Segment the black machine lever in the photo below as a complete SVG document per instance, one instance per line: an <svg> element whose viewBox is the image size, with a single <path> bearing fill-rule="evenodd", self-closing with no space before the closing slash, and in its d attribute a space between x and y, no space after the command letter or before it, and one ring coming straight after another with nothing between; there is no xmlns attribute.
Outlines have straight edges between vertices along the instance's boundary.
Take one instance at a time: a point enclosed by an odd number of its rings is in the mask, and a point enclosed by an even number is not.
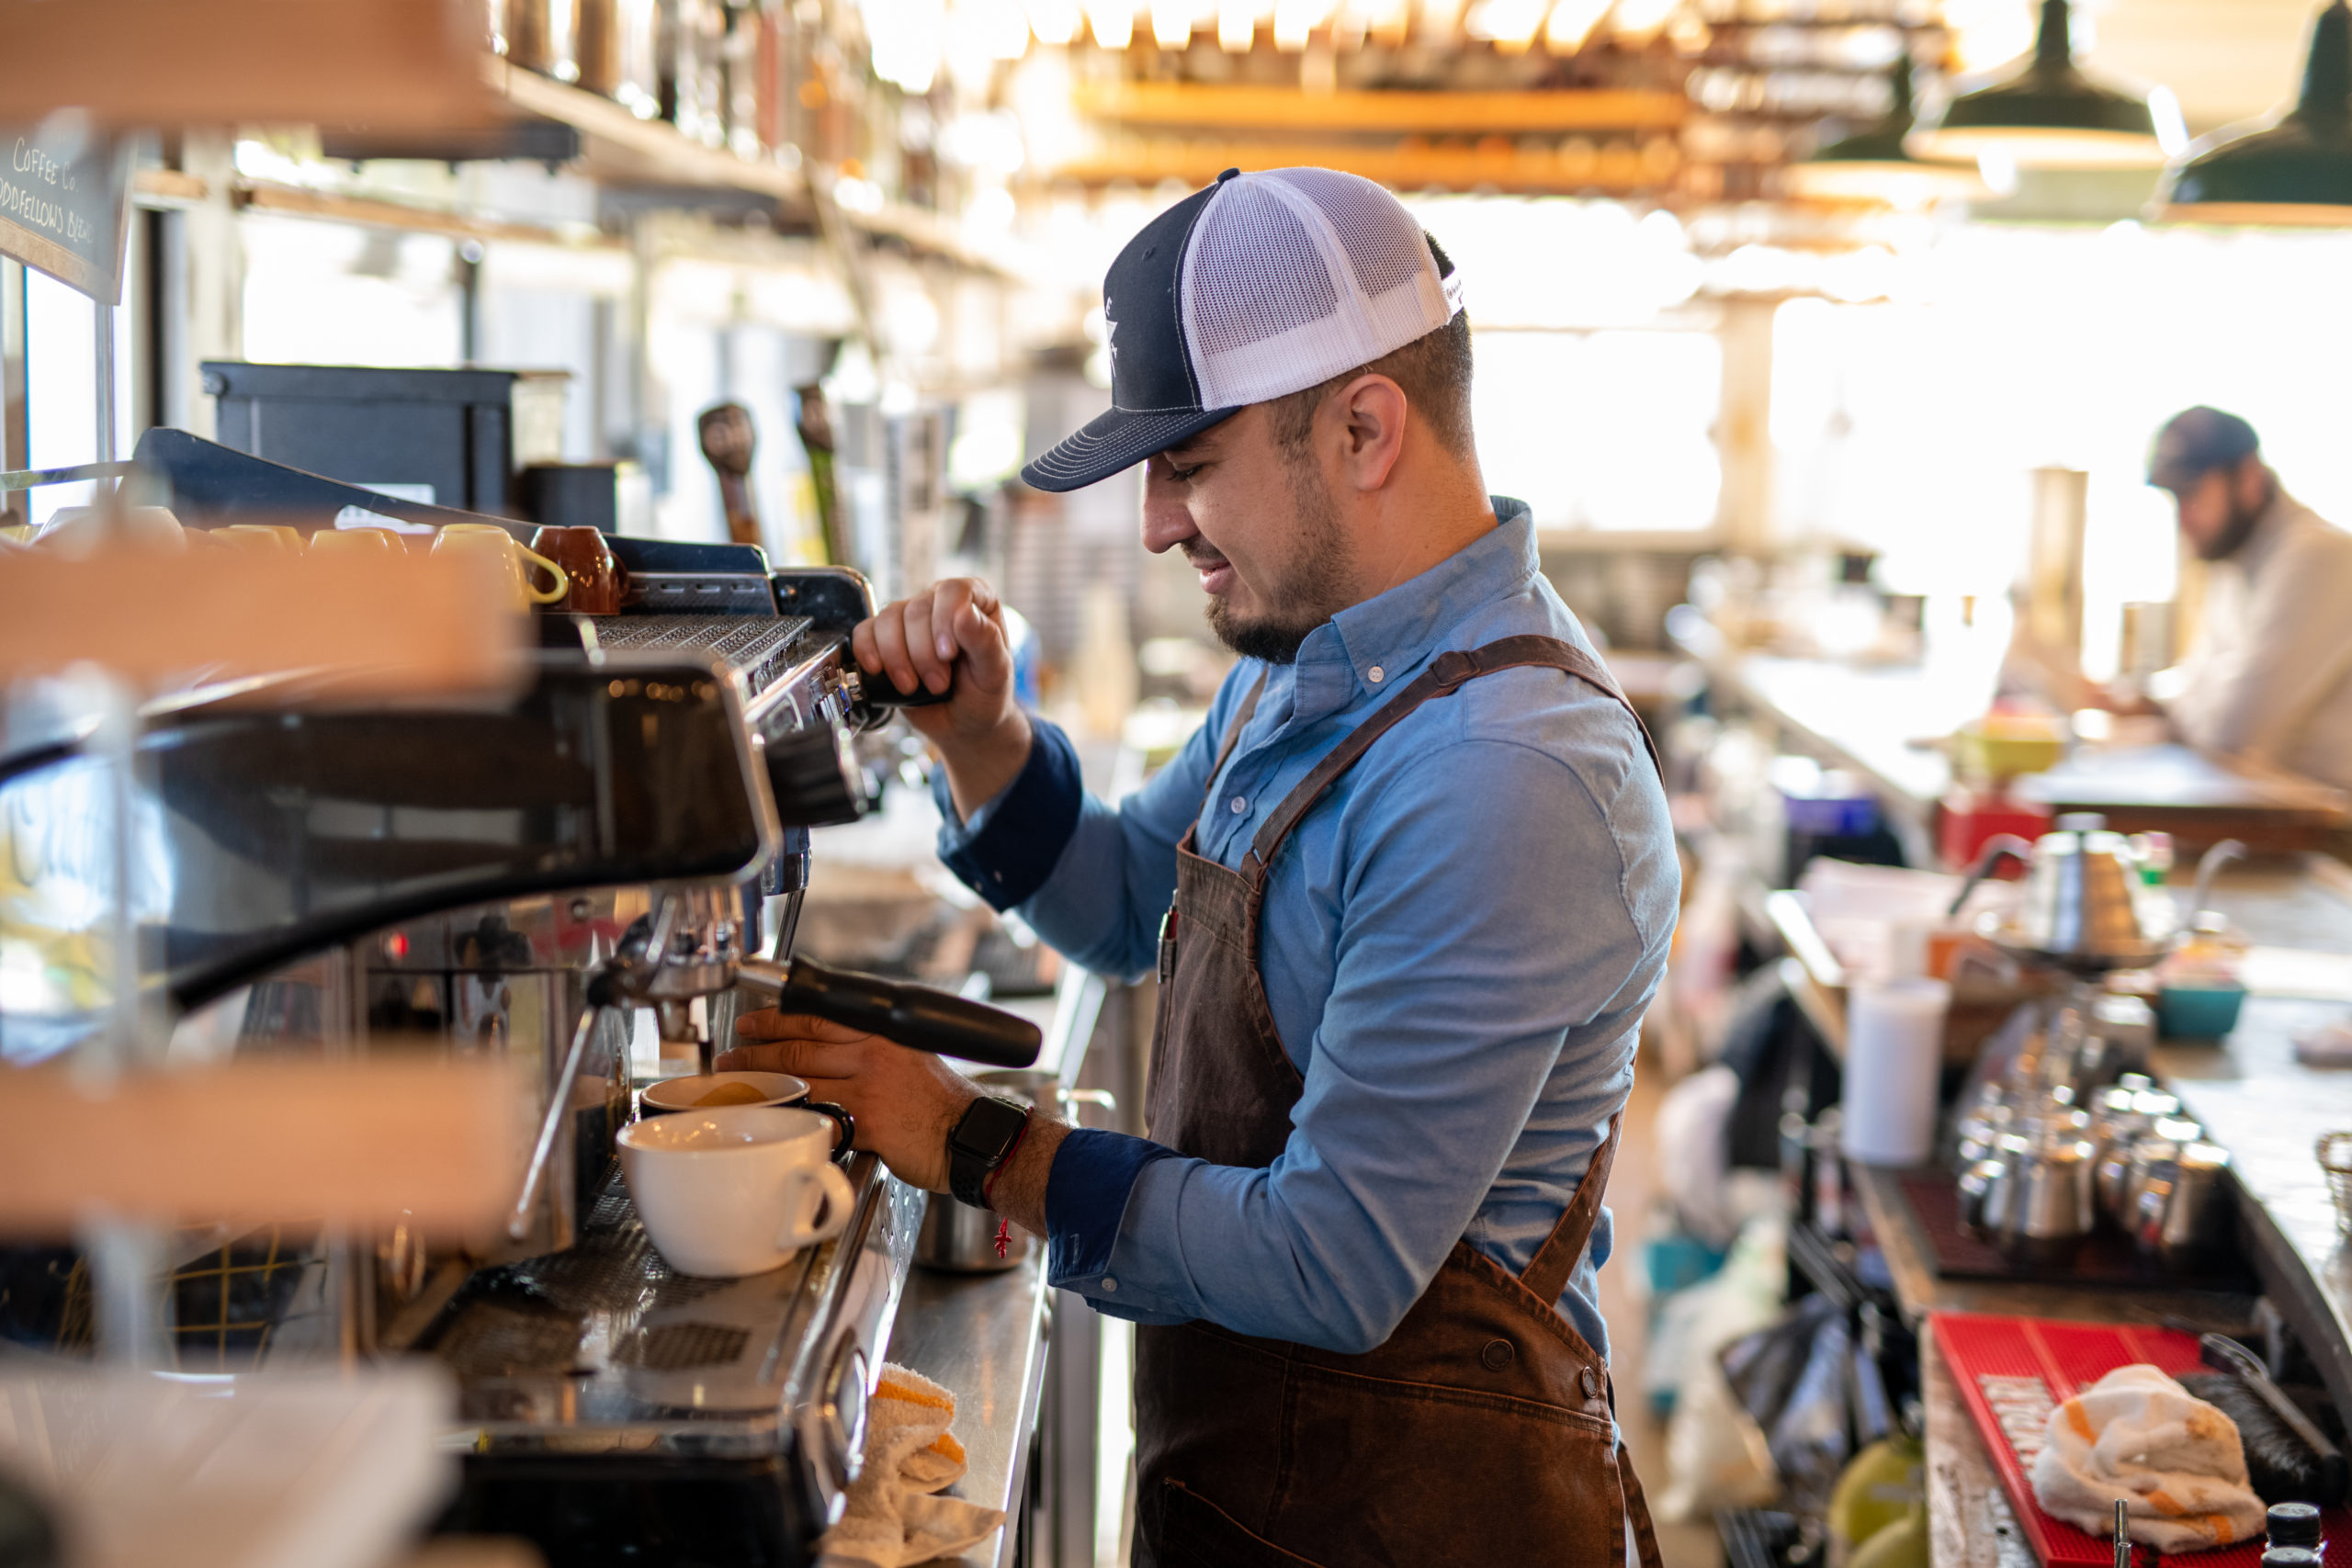
<svg viewBox="0 0 2352 1568"><path fill-rule="evenodd" d="M878 1034L908 1047L1003 1067L1033 1066L1043 1042L1038 1026L1002 1010L932 988L831 967L801 956L784 964L751 958L741 964L739 982L775 993L776 1007Z"/></svg>

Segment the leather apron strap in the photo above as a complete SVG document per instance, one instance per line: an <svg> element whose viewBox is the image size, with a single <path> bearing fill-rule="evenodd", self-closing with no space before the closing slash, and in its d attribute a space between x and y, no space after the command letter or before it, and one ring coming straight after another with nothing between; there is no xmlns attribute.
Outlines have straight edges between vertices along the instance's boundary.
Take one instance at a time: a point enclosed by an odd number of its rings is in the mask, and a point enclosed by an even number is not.
<svg viewBox="0 0 2352 1568"><path fill-rule="evenodd" d="M1555 667L1613 697L1633 717L1655 768L1662 769L1654 742L1612 678L1598 660L1566 640L1532 634L1502 638L1474 650L1450 650L1436 657L1423 672L1341 740L1261 824L1242 869L1261 893L1267 868L1298 821L1378 739L1430 700L1451 695L1468 681L1509 668L1530 666Z"/></svg>
<svg viewBox="0 0 2352 1568"><path fill-rule="evenodd" d="M1229 721L1204 784L1202 810L1205 811L1215 793L1218 780L1236 750L1244 729L1252 717L1265 688L1268 674L1262 671ZM1193 838L1193 830L1188 829L1186 838L1188 841Z"/></svg>
<svg viewBox="0 0 2352 1568"><path fill-rule="evenodd" d="M1554 1227L1519 1278L1532 1294L1547 1303L1558 1301L1586 1250L1598 1220L1619 1144L1623 1115L1612 1116L1606 1137L1594 1153L1577 1190Z"/></svg>

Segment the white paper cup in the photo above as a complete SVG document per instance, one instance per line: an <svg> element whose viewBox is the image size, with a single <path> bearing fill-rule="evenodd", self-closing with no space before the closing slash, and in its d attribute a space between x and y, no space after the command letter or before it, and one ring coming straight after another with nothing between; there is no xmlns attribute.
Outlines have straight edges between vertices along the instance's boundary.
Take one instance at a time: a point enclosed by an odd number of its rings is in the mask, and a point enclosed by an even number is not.
<svg viewBox="0 0 2352 1568"><path fill-rule="evenodd" d="M1932 1153L1938 1107L1943 1030L1951 993L1948 984L1936 979L1915 978L1862 982L1851 987L1848 994L1840 1148L1847 1158L1869 1165L1907 1167L1926 1164Z"/></svg>
<svg viewBox="0 0 2352 1568"><path fill-rule="evenodd" d="M835 1123L817 1112L791 1107L749 1106L679 1112L634 1122L618 1136L625 1178L639 1219L663 1260L681 1274L734 1279L779 1268L803 1248L838 1234L848 1221L854 1196L846 1178L832 1162Z"/></svg>

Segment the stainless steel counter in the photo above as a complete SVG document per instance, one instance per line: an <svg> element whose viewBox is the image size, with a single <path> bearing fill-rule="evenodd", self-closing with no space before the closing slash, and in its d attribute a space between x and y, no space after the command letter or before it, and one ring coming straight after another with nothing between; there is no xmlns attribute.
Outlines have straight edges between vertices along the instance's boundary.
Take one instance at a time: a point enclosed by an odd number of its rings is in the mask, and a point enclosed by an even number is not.
<svg viewBox="0 0 2352 1568"><path fill-rule="evenodd" d="M1020 1268L1000 1274L956 1276L918 1269L908 1281L887 1359L929 1377L956 1395L957 1409L952 1430L967 1450L968 1470L950 1494L1007 1513L1006 1524L997 1534L955 1562L978 1568L1011 1568L1021 1511L1026 1506L1028 1468L1046 1359L1046 1287L1041 1265L1035 1257Z"/></svg>

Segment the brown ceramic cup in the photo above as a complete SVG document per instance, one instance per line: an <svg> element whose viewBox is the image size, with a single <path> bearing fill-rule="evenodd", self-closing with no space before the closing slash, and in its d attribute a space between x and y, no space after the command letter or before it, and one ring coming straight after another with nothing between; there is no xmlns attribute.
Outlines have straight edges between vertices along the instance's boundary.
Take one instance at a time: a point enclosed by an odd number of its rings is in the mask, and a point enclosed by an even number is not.
<svg viewBox="0 0 2352 1568"><path fill-rule="evenodd" d="M628 572L613 553L602 531L593 526L540 526L533 536L532 549L560 564L569 578L570 589L562 608L576 613L594 615L618 614L628 592Z"/></svg>

